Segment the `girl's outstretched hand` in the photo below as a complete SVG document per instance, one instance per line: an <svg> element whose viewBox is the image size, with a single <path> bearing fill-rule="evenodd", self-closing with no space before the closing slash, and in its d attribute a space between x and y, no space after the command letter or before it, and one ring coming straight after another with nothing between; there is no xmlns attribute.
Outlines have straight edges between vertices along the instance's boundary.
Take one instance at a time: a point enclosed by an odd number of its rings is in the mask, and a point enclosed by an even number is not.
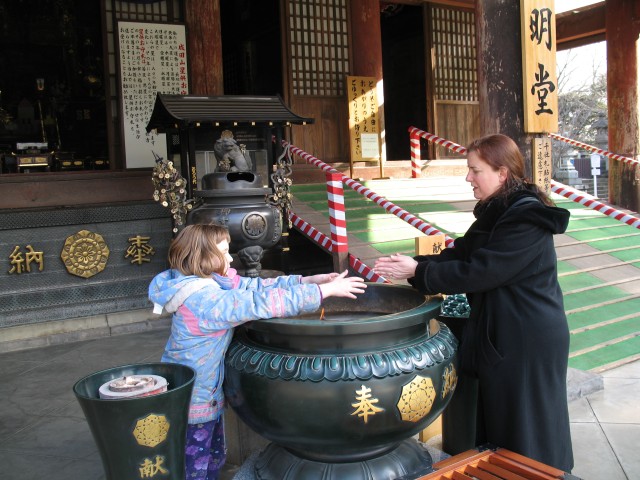
<svg viewBox="0 0 640 480"><path fill-rule="evenodd" d="M348 270L346 270L340 274L334 274L335 276L327 283L318 284L324 299L332 296L339 297L343 297L355 299L357 294L363 293L367 286L363 278L357 277L347 277Z"/></svg>
<svg viewBox="0 0 640 480"><path fill-rule="evenodd" d="M337 278L339 274L335 272L324 274L319 274L315 275L302 277L302 283L307 284L322 284L330 282Z"/></svg>

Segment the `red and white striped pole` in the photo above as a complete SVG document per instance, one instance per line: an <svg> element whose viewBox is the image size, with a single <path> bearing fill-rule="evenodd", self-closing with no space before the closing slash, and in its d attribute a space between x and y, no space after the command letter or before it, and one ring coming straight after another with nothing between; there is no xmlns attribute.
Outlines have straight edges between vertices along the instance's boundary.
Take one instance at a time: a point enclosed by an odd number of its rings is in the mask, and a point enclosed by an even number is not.
<svg viewBox="0 0 640 480"><path fill-rule="evenodd" d="M414 132L409 129L410 135L410 152L411 160L412 178L421 178L421 162L420 141L420 137Z"/></svg>
<svg viewBox="0 0 640 480"><path fill-rule="evenodd" d="M340 272L348 268L348 241L345 210L344 191L342 180L343 174L330 172L326 174L327 193L330 221L331 237L333 245L332 250L334 265L334 270Z"/></svg>
<svg viewBox="0 0 640 480"><path fill-rule="evenodd" d="M348 186L358 193L373 201L386 210L427 235L433 235L443 233L426 222L416 217L412 214L372 191L355 180L344 175L339 172L334 168L296 146L290 145L290 151L309 163L314 165L322 170L326 173L334 173L340 175L344 184ZM445 244L448 248L453 245L454 239L445 234Z"/></svg>

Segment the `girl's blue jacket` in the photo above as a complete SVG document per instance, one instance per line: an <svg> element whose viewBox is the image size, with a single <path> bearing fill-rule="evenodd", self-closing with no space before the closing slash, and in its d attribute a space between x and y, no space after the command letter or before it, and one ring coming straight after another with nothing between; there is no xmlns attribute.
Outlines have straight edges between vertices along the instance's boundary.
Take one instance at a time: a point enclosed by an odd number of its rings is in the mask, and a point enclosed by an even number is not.
<svg viewBox="0 0 640 480"><path fill-rule="evenodd" d="M215 420L221 415L224 405L222 386L224 378L224 356L232 337L233 327L249 321L277 317L293 316L306 312L313 312L319 308L322 298L318 284L301 284L301 276L295 275L266 279L241 277L231 268L226 276L213 274L211 278L203 278L192 275L186 276L175 270L168 270L156 275L149 287L149 299L155 304L154 313L161 313L163 308L173 314L171 332L161 361L183 364L193 368L197 374L190 405L189 424L195 424Z"/></svg>

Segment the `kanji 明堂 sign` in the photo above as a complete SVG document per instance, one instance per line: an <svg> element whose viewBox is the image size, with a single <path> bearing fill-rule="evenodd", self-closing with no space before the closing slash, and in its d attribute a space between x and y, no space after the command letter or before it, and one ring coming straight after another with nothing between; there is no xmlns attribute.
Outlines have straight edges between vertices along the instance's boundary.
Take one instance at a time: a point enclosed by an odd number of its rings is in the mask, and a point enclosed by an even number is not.
<svg viewBox="0 0 640 480"><path fill-rule="evenodd" d="M524 129L526 133L543 133L556 132L558 128L558 90L556 70L556 57L555 12L553 0L520 0L523 79Z"/></svg>

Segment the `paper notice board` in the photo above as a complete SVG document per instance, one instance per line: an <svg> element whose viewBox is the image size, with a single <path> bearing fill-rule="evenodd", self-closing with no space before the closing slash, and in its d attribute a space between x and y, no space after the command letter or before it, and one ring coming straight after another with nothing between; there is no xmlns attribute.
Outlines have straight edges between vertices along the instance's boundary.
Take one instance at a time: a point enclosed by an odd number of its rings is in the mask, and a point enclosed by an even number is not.
<svg viewBox="0 0 640 480"><path fill-rule="evenodd" d="M167 159L166 134L146 133L146 127L151 116L157 93L176 94L188 94L188 77L185 26L176 24L161 24L137 22L118 22L118 34L121 100L121 115L125 164L127 168L144 168L153 167L155 163L154 153Z"/></svg>

